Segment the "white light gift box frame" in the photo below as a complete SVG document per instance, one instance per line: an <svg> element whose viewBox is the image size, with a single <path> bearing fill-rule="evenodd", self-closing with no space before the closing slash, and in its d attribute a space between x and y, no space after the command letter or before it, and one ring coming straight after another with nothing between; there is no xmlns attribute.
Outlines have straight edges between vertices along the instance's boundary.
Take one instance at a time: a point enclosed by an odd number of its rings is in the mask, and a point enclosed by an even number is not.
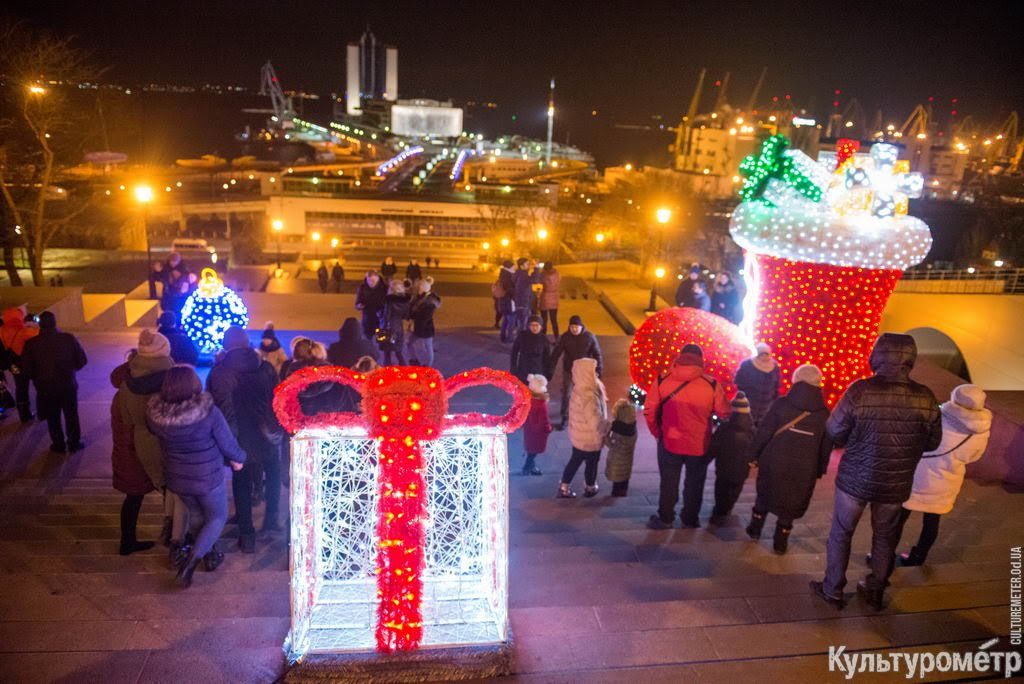
<svg viewBox="0 0 1024 684"><path fill-rule="evenodd" d="M309 654L374 652L376 647L377 587L375 570L378 510L378 455L376 443L363 428L302 429L291 440L291 629L286 647L292 663ZM422 596L423 628L422 649L504 643L508 638L508 474L507 439L503 429L487 427L455 427L444 429L440 438L423 443L427 502L426 538Z"/></svg>

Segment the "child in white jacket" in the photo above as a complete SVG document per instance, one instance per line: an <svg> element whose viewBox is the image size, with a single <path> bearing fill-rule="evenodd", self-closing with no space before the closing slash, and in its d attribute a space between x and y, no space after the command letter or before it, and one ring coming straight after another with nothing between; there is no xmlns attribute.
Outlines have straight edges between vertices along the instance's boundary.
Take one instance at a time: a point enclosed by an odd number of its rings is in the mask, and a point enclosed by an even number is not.
<svg viewBox="0 0 1024 684"><path fill-rule="evenodd" d="M597 375L597 360L590 358L579 358L572 365L572 380L573 390L570 396L568 423L569 438L573 448L572 455L564 470L558 494L558 498L573 498L577 495L570 488L570 484L581 464L585 463L585 497L593 497L599 491L596 483L600 454L608 428L608 411L606 390Z"/></svg>
<svg viewBox="0 0 1024 684"><path fill-rule="evenodd" d="M900 566L918 566L924 563L930 549L936 540L941 516L951 511L962 486L967 465L981 458L988 444L993 413L984 407L987 394L977 385L964 384L952 390L950 401L941 404L943 434L940 446L933 452L924 454L915 471L913 489L901 512L900 531L913 510L923 513L922 529L918 541L909 552L898 556L895 563Z"/></svg>

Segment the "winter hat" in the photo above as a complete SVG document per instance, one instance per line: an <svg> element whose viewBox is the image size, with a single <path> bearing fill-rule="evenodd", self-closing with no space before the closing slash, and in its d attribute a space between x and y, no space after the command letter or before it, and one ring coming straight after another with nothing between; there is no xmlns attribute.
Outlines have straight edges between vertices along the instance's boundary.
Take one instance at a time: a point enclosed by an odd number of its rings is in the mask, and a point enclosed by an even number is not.
<svg viewBox="0 0 1024 684"><path fill-rule="evenodd" d="M143 357L158 357L170 355L170 344L168 339L162 334L145 329L140 333L137 348L138 356Z"/></svg>
<svg viewBox="0 0 1024 684"><path fill-rule="evenodd" d="M822 372L818 367L811 364L805 364L798 367L794 372L792 377L792 381L794 385L799 382L804 382L816 387L821 387L822 383Z"/></svg>
<svg viewBox="0 0 1024 684"><path fill-rule="evenodd" d="M674 365L679 366L694 366L703 368L703 356L700 347L696 345L686 345L674 361Z"/></svg>
<svg viewBox="0 0 1024 684"><path fill-rule="evenodd" d="M612 412L615 420L624 423L636 423L636 409L632 401L624 398L619 398L613 406Z"/></svg>
<svg viewBox="0 0 1024 684"><path fill-rule="evenodd" d="M547 378L541 374L527 374L528 389L535 395L541 395L547 393L548 389L547 384Z"/></svg>
<svg viewBox="0 0 1024 684"><path fill-rule="evenodd" d="M541 317L536 315L531 315L528 320L528 325L533 323L537 323L543 325L543 322Z"/></svg>
<svg viewBox="0 0 1024 684"><path fill-rule="evenodd" d="M733 414L742 413L750 413L750 403L743 391L738 391L737 393L731 402L731 410Z"/></svg>
<svg viewBox="0 0 1024 684"><path fill-rule="evenodd" d="M231 326L226 331L224 337L223 346L225 350L230 350L240 348L249 348L249 339L245 330L238 326Z"/></svg>
<svg viewBox="0 0 1024 684"><path fill-rule="evenodd" d="M578 325L583 327L583 323L581 317L578 315L572 315L569 320L569 325Z"/></svg>
<svg viewBox="0 0 1024 684"><path fill-rule="evenodd" d="M266 340L277 340L274 325L272 321L268 321L265 325L265 328L262 334L261 339Z"/></svg>
<svg viewBox="0 0 1024 684"><path fill-rule="evenodd" d="M40 329L52 329L56 328L56 317L51 311L44 311L39 314L38 321Z"/></svg>
<svg viewBox="0 0 1024 684"><path fill-rule="evenodd" d="M951 393L951 401L961 407L971 410L980 410L985 408L985 403L987 396L984 390L977 385L969 384L965 384L955 387Z"/></svg>
<svg viewBox="0 0 1024 684"><path fill-rule="evenodd" d="M170 311L165 311L157 318L157 326L163 328L174 328L177 324L176 315Z"/></svg>
<svg viewBox="0 0 1024 684"><path fill-rule="evenodd" d="M771 346L766 343L762 342L757 344L755 348L757 355L764 354L771 354L772 350Z"/></svg>

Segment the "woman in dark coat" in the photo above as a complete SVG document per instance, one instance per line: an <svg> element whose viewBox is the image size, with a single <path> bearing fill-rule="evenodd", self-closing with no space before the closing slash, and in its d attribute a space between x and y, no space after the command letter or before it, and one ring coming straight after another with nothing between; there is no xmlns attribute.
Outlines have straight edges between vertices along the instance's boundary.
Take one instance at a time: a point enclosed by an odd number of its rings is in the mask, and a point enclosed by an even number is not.
<svg viewBox="0 0 1024 684"><path fill-rule="evenodd" d="M136 452L134 440L135 427L130 418L123 413L121 403L116 398L111 403L111 424L112 444L111 461L114 488L125 495L120 517L121 526L120 555L128 555L134 552L148 550L156 544L151 541L137 541L136 530L138 517L145 495L155 489ZM124 364L117 367L110 374L111 385L118 391L130 378L129 362L135 354L134 349Z"/></svg>
<svg viewBox="0 0 1024 684"><path fill-rule="evenodd" d="M403 351L405 340L404 330L405 320L409 317L411 297L407 290L412 284L395 279L390 282L389 291L385 299L385 305L382 330L384 334L377 340L384 356L384 365L391 365L394 356L399 365L405 365L405 359Z"/></svg>
<svg viewBox="0 0 1024 684"><path fill-rule="evenodd" d="M718 275L711 296L711 312L725 318L736 325L742 320L742 312L739 292L728 273L723 272Z"/></svg>
<svg viewBox="0 0 1024 684"><path fill-rule="evenodd" d="M724 518L730 514L741 493L749 473L749 457L750 445L753 438L753 425L750 414L750 405L744 393L740 390L731 402L731 412L727 421L718 427L711 438L707 454L715 463L715 503L711 518L714 523L721 524Z"/></svg>
<svg viewBox="0 0 1024 684"><path fill-rule="evenodd" d="M551 346L549 339L543 332L543 326L542 319L538 316L532 316L529 320L527 329L519 332L512 347L511 354L510 372L522 382L526 383L528 374L546 375L550 366Z"/></svg>
<svg viewBox="0 0 1024 684"><path fill-rule="evenodd" d="M757 494L747 534L754 539L760 538L766 515L771 512L778 517L774 538L774 551L785 554L793 522L805 515L817 481L827 470L832 444L825 427L830 414L821 392L822 372L814 365L802 365L794 371L792 388L788 394L773 402L760 424L752 446L750 460L758 465Z"/></svg>
<svg viewBox="0 0 1024 684"><path fill-rule="evenodd" d="M778 363L771 356L771 347L765 343L759 343L756 347L756 355L742 362L735 376L735 380L738 390L744 392L750 404L752 421L756 429L772 402L778 397L781 375Z"/></svg>
<svg viewBox="0 0 1024 684"><path fill-rule="evenodd" d="M147 416L150 429L159 438L165 459L165 476L167 487L181 498L193 513L201 515L203 522L185 559L178 569L177 583L184 588L191 586L193 573L201 560L208 572L217 568L223 560L223 554L214 548L223 530L227 517L227 491L224 468L227 464L234 470L241 470L246 460L246 453L238 444L222 412L215 406L213 396L202 391L202 385L194 370L188 366L176 366L167 371L160 393L150 398Z"/></svg>
<svg viewBox="0 0 1024 684"><path fill-rule="evenodd" d="M362 357L367 356L377 359L377 349L375 344L362 335L360 323L355 317L349 317L344 321L342 326L339 330L339 339L330 345L327 352L327 357L331 365L342 366L351 369Z"/></svg>
<svg viewBox="0 0 1024 684"><path fill-rule="evenodd" d="M362 313L362 320L363 334L367 339L374 340L377 329L381 326L381 319L384 310L387 291L387 285L380 275L373 271L368 271L363 282L359 284L354 307Z"/></svg>

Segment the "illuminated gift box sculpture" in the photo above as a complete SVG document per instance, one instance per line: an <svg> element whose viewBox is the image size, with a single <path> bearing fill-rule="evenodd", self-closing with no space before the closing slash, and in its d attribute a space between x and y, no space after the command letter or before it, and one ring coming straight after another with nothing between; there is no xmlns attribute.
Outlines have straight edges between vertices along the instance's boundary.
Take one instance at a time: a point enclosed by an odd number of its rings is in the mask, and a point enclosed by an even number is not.
<svg viewBox="0 0 1024 684"><path fill-rule="evenodd" d="M928 225L907 214L907 198L921 196L924 178L909 171L907 162L897 159L898 148L886 143L873 143L869 155L857 154L859 143L840 139L835 156L816 162L798 150L790 150L784 136L776 135L766 139L758 153L746 158L739 168L746 179L740 193L743 200L734 210L729 227L734 240L756 257L748 262L748 279L756 290L757 312L754 320L753 341L770 343L781 366L784 392L795 367L812 362L823 370L825 400L832 407L852 381L870 375L867 358L876 337L884 308L904 270L926 258L932 242Z"/></svg>
<svg viewBox="0 0 1024 684"><path fill-rule="evenodd" d="M291 629L288 645L290 659L297 660L306 654L409 651L424 647L500 644L508 639L507 510L507 434L522 425L529 407L529 390L507 373L481 368L444 380L436 370L419 367L384 367L364 375L340 367L314 367L299 370L278 388L273 405L279 420L293 436L291 475ZM299 392L319 381L344 384L362 394L362 413L304 414L299 405ZM495 386L511 394L514 402L506 415L447 414L449 397L469 386Z"/></svg>

